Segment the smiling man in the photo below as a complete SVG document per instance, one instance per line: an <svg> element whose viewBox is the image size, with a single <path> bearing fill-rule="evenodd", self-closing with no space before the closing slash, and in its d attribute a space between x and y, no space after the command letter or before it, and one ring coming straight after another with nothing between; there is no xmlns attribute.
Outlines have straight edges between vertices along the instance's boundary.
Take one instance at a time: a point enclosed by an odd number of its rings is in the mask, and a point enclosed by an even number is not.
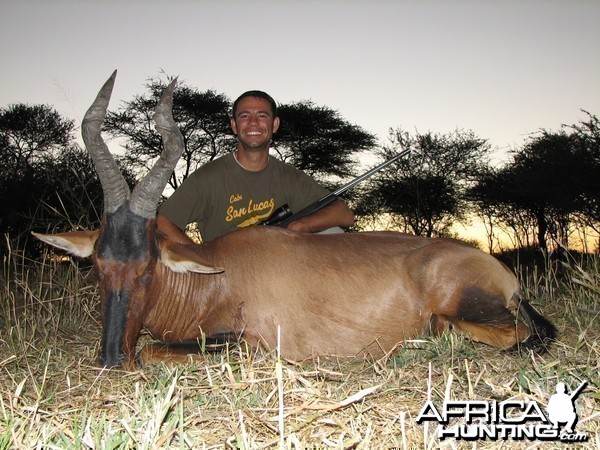
<svg viewBox="0 0 600 450"><path fill-rule="evenodd" d="M157 228L173 241L181 243L192 243L191 239L183 232L188 223L197 223L204 242L210 241L231 231L259 223L269 217L273 211L286 204L294 211L299 211L330 193L309 176L290 165L286 164L269 154L270 143L280 124L275 101L265 92L254 90L243 93L234 103L231 121L231 127L238 140L236 150L203 166L190 175L161 207L157 216ZM336 227L348 227L354 223L354 215L345 202L340 200L308 216L304 217L289 224L288 229L300 232L319 232Z"/></svg>

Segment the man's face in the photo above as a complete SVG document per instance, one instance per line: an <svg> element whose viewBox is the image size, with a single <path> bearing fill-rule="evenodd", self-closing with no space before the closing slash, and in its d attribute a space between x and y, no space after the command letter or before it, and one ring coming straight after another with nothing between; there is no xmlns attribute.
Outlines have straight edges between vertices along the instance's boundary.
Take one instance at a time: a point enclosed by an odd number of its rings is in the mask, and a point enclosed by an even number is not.
<svg viewBox="0 0 600 450"><path fill-rule="evenodd" d="M246 97L239 101L234 117L231 120L231 125L233 132L237 135L239 143L249 150L262 150L269 147L274 132L276 132L279 126L279 118L273 116L269 102L265 99L257 97Z"/></svg>

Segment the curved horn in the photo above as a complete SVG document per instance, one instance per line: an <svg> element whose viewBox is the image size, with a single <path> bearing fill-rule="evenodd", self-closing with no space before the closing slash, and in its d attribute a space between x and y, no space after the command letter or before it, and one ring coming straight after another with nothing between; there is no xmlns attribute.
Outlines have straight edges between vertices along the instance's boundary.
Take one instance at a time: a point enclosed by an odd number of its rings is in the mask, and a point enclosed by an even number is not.
<svg viewBox="0 0 600 450"><path fill-rule="evenodd" d="M151 218L155 217L159 199L184 149L183 137L173 118L172 112L173 100L173 94L177 80L176 78L169 85L163 93L159 102L156 107L154 117L156 129L161 135L163 142L163 151L151 170L134 188L130 202L130 208L133 213L146 218Z"/></svg>
<svg viewBox="0 0 600 450"><path fill-rule="evenodd" d="M86 147L93 161L103 189L104 197L104 212L112 213L126 201L130 194L129 188L122 174L101 135L101 126L105 118L117 71L115 70L99 92L95 100L86 113L82 123L82 136Z"/></svg>

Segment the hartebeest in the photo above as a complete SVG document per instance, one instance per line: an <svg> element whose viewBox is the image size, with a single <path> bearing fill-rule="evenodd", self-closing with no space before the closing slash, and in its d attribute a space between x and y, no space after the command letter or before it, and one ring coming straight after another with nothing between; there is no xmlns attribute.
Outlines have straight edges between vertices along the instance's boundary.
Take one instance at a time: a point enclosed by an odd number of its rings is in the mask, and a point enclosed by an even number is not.
<svg viewBox="0 0 600 450"><path fill-rule="evenodd" d="M131 192L102 138L101 131L116 73L103 86L82 122L82 136L101 180L104 193L104 209L100 230L36 236L46 242L81 257L92 256L99 275L103 329L99 363L103 366L134 366L138 337L143 327L162 342L177 343L213 337L231 336L272 349L279 345L282 356L299 360L316 354L346 356L370 354L376 356L388 352L404 340L418 334L453 330L478 341L503 349L522 344L542 350L554 334L554 327L518 296L519 286L515 275L492 256L455 240L426 238L392 232L353 233L324 235L296 233L279 228L256 226L231 233L208 243L192 245L175 244L156 231L155 217L158 200L182 152L184 140L171 115L174 81L166 90L156 108L154 119L165 148L153 168Z"/></svg>

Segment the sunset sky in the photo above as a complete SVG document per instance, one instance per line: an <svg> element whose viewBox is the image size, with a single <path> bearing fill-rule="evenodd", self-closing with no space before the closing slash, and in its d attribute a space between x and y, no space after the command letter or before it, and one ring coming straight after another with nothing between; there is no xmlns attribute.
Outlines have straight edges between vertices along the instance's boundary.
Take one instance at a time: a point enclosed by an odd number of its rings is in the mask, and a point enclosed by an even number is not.
<svg viewBox="0 0 600 450"><path fill-rule="evenodd" d="M580 109L600 114L600 1L426 1L190 1L142 1L0 0L0 108L16 102L52 104L60 113L79 122L98 89L115 68L119 71L111 108L144 92L144 82L162 72L176 76L200 90L213 89L233 99L247 89L263 89L282 103L308 99L339 111L342 116L386 141L389 128L401 127L409 131L448 133L457 128L472 129L479 137L488 139L500 154L523 143L528 134L542 128L555 130L586 117Z"/></svg>

